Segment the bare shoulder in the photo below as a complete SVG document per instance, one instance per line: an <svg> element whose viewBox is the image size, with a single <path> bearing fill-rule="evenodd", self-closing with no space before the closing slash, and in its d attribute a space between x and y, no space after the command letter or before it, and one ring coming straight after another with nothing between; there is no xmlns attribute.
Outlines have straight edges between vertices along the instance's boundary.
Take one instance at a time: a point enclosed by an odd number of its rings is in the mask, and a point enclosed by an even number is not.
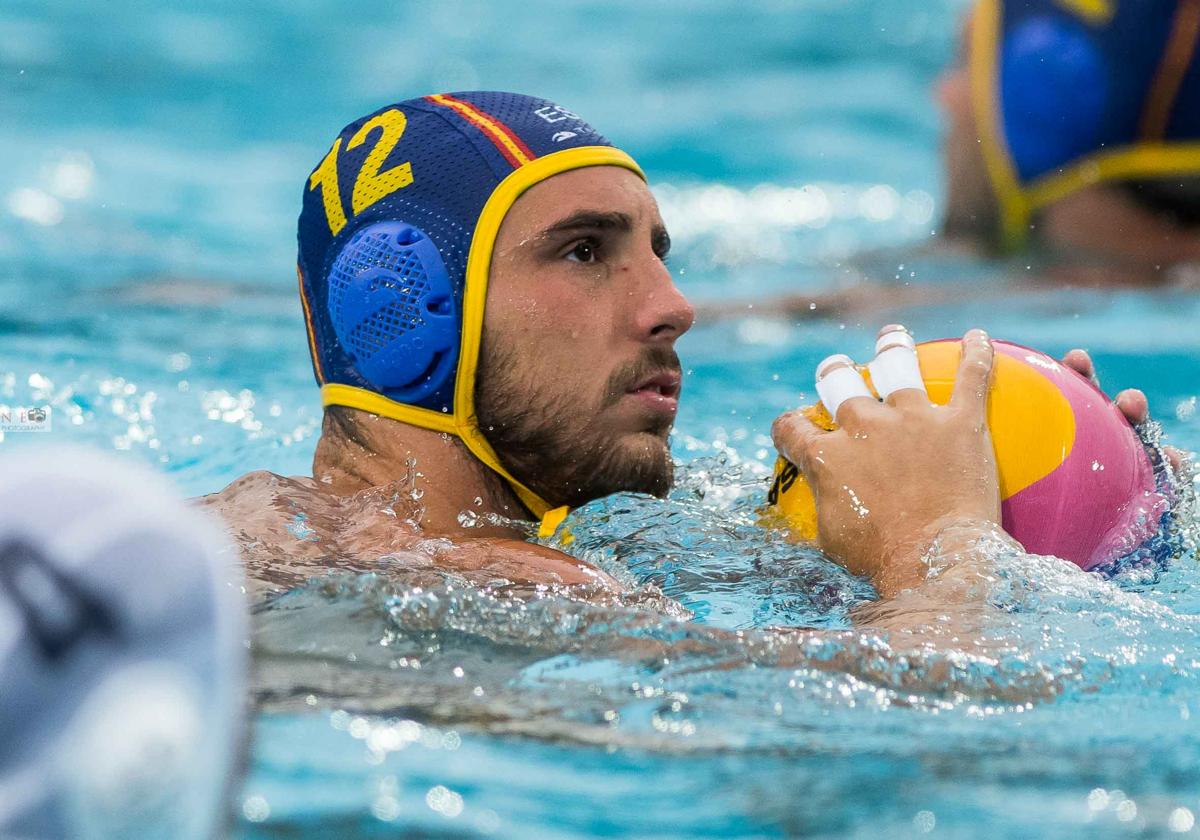
<svg viewBox="0 0 1200 840"><path fill-rule="evenodd" d="M257 595L294 587L310 577L328 570L332 534L327 531L330 501L313 479L284 477L265 471L255 471L240 477L218 492L192 500L193 504L210 513L220 520L237 548L253 593Z"/></svg>
<svg viewBox="0 0 1200 840"><path fill-rule="evenodd" d="M614 590L621 590L620 584L608 574L584 561L548 547L516 539L496 538L469 538L447 543L438 558L438 563L475 578L482 573L520 583L555 585L595 584Z"/></svg>
<svg viewBox="0 0 1200 840"><path fill-rule="evenodd" d="M304 513L320 495L312 479L283 477L264 470L244 474L220 491L193 500L193 504L218 516L232 533L264 536L275 533L281 526L294 523L297 517L306 518Z"/></svg>
<svg viewBox="0 0 1200 840"><path fill-rule="evenodd" d="M388 493L376 488L349 496L337 496L313 479L283 477L263 470L242 476L218 492L196 499L193 503L221 519L238 550L255 598L303 585L310 578L332 572L376 572L399 575L451 572L481 586L500 580L519 585L596 585L616 591L621 588L613 578L587 563L550 548L513 538L442 535L423 532L415 523L415 516Z"/></svg>

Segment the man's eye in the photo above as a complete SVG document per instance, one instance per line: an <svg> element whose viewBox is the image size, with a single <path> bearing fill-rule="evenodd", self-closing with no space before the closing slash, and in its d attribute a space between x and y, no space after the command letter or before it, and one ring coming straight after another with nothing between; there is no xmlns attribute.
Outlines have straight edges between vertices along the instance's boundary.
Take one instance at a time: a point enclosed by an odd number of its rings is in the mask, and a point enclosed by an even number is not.
<svg viewBox="0 0 1200 840"><path fill-rule="evenodd" d="M565 257L569 260L584 263L590 263L596 261L597 249L596 243L590 240L582 240L571 249Z"/></svg>
<svg viewBox="0 0 1200 840"><path fill-rule="evenodd" d="M652 245L652 249L655 254L662 262L666 263L671 249L671 238L665 233L655 237Z"/></svg>

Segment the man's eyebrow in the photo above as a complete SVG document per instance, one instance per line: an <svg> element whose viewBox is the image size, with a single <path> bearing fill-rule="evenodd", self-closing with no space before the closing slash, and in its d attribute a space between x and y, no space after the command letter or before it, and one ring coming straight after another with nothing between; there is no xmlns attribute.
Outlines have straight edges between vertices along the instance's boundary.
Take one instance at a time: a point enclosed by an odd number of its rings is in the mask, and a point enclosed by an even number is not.
<svg viewBox="0 0 1200 840"><path fill-rule="evenodd" d="M553 224L544 230L545 235L583 229L606 229L626 231L633 230L633 220L631 216L625 213L618 211L581 210Z"/></svg>

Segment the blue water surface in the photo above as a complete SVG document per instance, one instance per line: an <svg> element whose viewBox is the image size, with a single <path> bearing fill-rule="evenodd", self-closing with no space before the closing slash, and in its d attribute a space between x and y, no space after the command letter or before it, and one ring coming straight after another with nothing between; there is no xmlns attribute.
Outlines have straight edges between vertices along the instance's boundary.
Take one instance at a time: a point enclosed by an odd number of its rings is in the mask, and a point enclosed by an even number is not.
<svg viewBox="0 0 1200 840"><path fill-rule="evenodd" d="M213 492L251 468L306 475L321 417L295 292L295 221L306 176L343 123L384 103L443 89L504 88L550 97L579 112L644 163L675 241L672 270L693 300L737 316L700 324L680 342L686 389L674 439L680 481L669 501L616 496L573 514L577 550L644 590L622 602L595 606L558 596L527 604L467 589L451 578L417 592L400 574L328 580L290 593L255 615L257 713L249 772L233 803L238 837L455 836L1193 837L1200 808L1200 573L1190 553L1161 573L1129 573L1109 582L1037 558L999 557L996 618L979 630L981 648L855 631L849 611L874 596L867 584L754 525L773 457L768 431L774 415L809 398L812 366L829 352L867 353L878 325L900 319L924 339L958 334L970 326L1059 355L1075 345L1091 349L1105 388L1142 387L1172 443L1200 447L1196 411L1200 302L1181 289L1095 291L1042 288L1032 259L993 263L927 250L942 204L934 82L953 52L963 3L862 0L407 2L107 0L63 3L8 0L0 10L0 404L51 403L54 441L80 441L160 466L188 496ZM778 292L820 296L872 282L932 292L902 305L779 318L760 303ZM806 637L779 638L771 626L819 627ZM35 435L8 434L0 447L29 446Z"/></svg>

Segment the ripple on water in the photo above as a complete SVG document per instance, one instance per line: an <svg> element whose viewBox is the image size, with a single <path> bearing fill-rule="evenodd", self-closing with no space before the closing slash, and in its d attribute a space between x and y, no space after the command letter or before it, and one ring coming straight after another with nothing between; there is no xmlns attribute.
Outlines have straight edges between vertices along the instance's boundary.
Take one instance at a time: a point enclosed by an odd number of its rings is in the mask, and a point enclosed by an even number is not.
<svg viewBox="0 0 1200 840"><path fill-rule="evenodd" d="M946 828L1005 813L1004 800L1020 801L1011 836L1086 824L1102 836L1131 824L1182 826L1196 792L1188 781L1200 743L1190 716L1200 703L1200 575L1193 557L1184 557L1162 573L1150 593L1138 582L1083 573L1058 559L1024 555L997 539L987 567L987 604L955 615L945 590L912 594L900 608L928 622L908 629L851 628L844 617L820 630L784 630L754 625L754 607L721 614L729 625L699 623L661 592L687 564L680 557L658 556L638 543L650 519L663 529L652 537L663 546L710 546L692 583L721 591L717 543L752 600L772 597L764 578L777 576L782 550L754 530L750 497L709 509L693 498L686 467L677 498L664 502L627 498L580 511L572 518L581 551L608 564L626 563L640 588L619 598L573 588L518 593L502 585L473 589L451 574L407 580L404 573L322 578L260 607L256 618L257 694L268 729L304 727L305 711L328 709L328 727L359 745L342 760L398 779L379 809L385 816L439 785L463 793L462 815L497 809L486 793L518 767L564 780L562 791L536 784L536 801L558 801L594 762L592 797L598 803L653 771L658 806L683 825L704 811L667 802L702 797L739 832L760 822L788 832L847 832L854 824L909 833L941 815ZM830 601L810 600L793 615L824 607L843 614L869 597L869 589L813 556L809 574L838 595ZM579 804L562 801L559 813L599 820ZM893 781L917 774L921 788L894 788ZM502 820L521 822L520 810L500 806ZM336 740L321 748L329 756L351 748ZM655 825L655 817L643 814L631 826Z"/></svg>
<svg viewBox="0 0 1200 840"><path fill-rule="evenodd" d="M684 468L679 488L667 502L621 496L573 514L574 551L612 569L620 567L637 588L620 597L577 588L517 591L501 582L477 589L449 572L406 580L406 572L322 578L258 608L256 642L262 664L259 692L266 708L280 710L313 704L383 714L398 712L433 724L461 724L487 731L676 751L748 748L784 753L838 744L910 754L928 748L913 735L936 731L941 750L979 738L978 721L1004 719L986 740L1005 740L1012 725L1067 747L1141 737L1131 731L1112 731L1111 722L1138 709L1168 708L1166 730L1177 720L1180 698L1193 703L1200 666L1200 600L1189 590L1197 577L1195 560L1186 556L1159 576L1172 595L1159 601L1132 580L1087 574L1056 558L1025 555L997 537L986 562L967 582L952 575L859 616L868 623L852 626L850 616L870 603L871 589L822 558L763 533L755 524L753 493L713 507L699 499L691 466ZM738 467L699 461L694 469L711 480L753 487L760 479ZM780 580L800 580L781 594Z"/></svg>

